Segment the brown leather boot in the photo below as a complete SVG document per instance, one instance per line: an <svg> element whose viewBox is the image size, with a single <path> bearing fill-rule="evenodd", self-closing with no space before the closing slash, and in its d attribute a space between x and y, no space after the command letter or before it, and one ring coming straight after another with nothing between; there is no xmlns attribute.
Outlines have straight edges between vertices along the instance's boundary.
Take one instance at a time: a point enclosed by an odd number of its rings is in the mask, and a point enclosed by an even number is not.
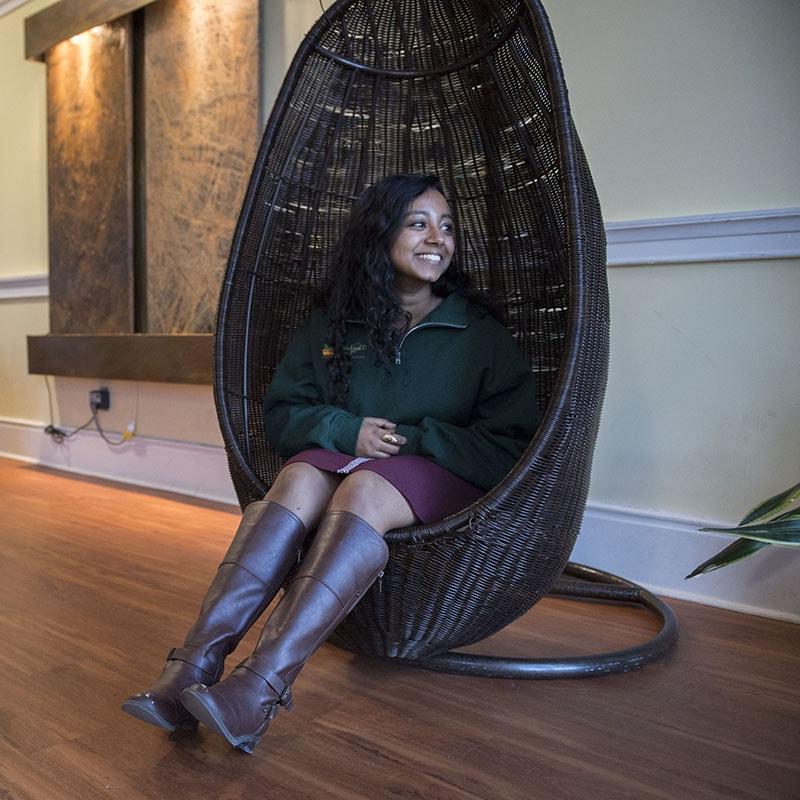
<svg viewBox="0 0 800 800"><path fill-rule="evenodd" d="M382 536L361 518L344 511L326 513L297 573L287 586L285 594L268 619L253 654L238 666L228 678L213 687L201 684L186 689L180 696L184 707L203 723L224 737L233 746L250 753L263 735L280 706L292 709L291 686L305 662L356 604L382 571L388 559L388 548Z"/></svg>
<svg viewBox="0 0 800 800"><path fill-rule="evenodd" d="M307 533L303 522L293 513L281 505L271 501L258 501L247 506L235 536L205 596L197 620L187 635L182 647L170 649L166 665L157 681L148 691L129 698L121 705L124 711L141 720L170 731L195 728L198 721L181 706L180 694L186 687L201 682L211 686L221 678L225 659L274 597L295 561Z"/></svg>

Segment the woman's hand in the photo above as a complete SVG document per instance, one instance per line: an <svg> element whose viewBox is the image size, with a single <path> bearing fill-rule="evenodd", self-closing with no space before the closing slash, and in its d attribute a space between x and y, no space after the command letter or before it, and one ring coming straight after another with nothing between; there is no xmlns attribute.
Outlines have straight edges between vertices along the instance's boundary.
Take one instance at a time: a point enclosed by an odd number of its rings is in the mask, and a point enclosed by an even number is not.
<svg viewBox="0 0 800 800"><path fill-rule="evenodd" d="M395 433L396 424L388 420L382 418L364 417L358 434L355 455L360 457L384 458L398 454L402 445L406 444L407 439L399 434Z"/></svg>

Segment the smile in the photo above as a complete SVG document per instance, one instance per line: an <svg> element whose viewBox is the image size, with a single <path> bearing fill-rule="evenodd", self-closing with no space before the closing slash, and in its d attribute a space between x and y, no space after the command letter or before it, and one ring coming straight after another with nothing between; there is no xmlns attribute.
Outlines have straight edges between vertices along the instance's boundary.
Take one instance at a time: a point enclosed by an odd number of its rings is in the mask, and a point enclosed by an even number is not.
<svg viewBox="0 0 800 800"><path fill-rule="evenodd" d="M426 260L433 262L438 263L442 260L442 256L438 254L422 253L424 254L417 254L417 257Z"/></svg>

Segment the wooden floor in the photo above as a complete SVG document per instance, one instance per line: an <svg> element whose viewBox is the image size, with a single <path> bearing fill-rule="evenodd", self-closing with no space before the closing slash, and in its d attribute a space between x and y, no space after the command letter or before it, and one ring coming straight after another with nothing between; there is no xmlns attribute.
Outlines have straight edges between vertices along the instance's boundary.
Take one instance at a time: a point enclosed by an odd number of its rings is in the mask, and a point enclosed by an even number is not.
<svg viewBox="0 0 800 800"><path fill-rule="evenodd" d="M681 627L680 643L667 660L631 674L576 681L492 680L441 675L354 656L326 644L311 660L296 684L296 711L280 714L253 755L238 753L209 731L171 736L121 713L119 703L155 678L168 648L178 644L238 520L232 508L80 478L0 459L0 676L0 800L129 799L338 798L545 798L549 800L645 798L799 798L800 786L800 626L674 601ZM514 655L569 654L628 646L646 637L653 628L644 613L619 607L548 600L477 650ZM255 640L253 630L239 652Z"/></svg>

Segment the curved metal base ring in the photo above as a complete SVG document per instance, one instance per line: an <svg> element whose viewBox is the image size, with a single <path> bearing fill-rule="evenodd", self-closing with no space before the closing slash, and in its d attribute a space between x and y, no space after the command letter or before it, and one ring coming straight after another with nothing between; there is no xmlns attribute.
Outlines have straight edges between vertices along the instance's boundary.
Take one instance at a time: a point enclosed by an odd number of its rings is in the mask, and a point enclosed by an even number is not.
<svg viewBox="0 0 800 800"><path fill-rule="evenodd" d="M568 598L616 601L643 606L661 620L661 629L653 638L633 648L581 657L547 658L519 658L479 655L452 651L421 659L391 659L405 664L435 671L481 677L536 679L584 678L633 671L663 657L677 640L677 621L670 607L643 587L607 572L571 562L566 567L563 574L580 581L560 579L549 595Z"/></svg>

